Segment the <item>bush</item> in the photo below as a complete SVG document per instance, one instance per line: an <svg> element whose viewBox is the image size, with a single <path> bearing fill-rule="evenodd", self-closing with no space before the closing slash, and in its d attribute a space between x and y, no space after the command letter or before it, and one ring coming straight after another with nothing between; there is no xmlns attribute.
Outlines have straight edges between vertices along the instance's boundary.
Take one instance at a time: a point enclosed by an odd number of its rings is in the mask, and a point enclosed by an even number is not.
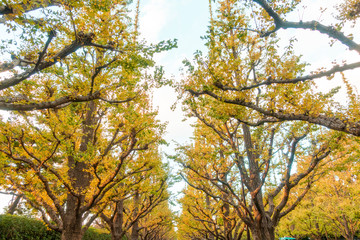
<svg viewBox="0 0 360 240"><path fill-rule="evenodd" d="M111 240L111 235L108 233L99 229L93 228L89 228L84 235L83 240Z"/></svg>
<svg viewBox="0 0 360 240"><path fill-rule="evenodd" d="M41 221L29 218L19 216L11 215L0 215L0 240L56 240L60 239L60 233L48 229Z"/></svg>
<svg viewBox="0 0 360 240"><path fill-rule="evenodd" d="M20 216L12 215L0 215L0 240L60 240L61 234L55 231L48 229L43 222L38 220ZM82 240L110 240L111 238L110 234L98 229L93 228L89 228L85 234Z"/></svg>

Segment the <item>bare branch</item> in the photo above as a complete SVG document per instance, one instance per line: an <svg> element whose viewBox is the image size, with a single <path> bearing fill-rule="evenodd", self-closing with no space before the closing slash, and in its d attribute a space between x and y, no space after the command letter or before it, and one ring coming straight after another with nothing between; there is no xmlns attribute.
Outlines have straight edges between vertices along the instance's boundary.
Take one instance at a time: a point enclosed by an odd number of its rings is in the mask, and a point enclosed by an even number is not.
<svg viewBox="0 0 360 240"><path fill-rule="evenodd" d="M282 19L271 7L265 0L252 0L261 6L269 15L274 21L275 25L274 29L264 33L260 36L265 37L270 35L270 34L275 32L282 28L283 29L293 28L298 29L306 29L318 31L329 36L330 37L340 41L343 44L347 46L350 50L354 50L360 53L360 45L355 42L350 38L346 36L341 32L337 30L332 26L326 26L316 21L305 22L299 21L301 22L290 22Z"/></svg>
<svg viewBox="0 0 360 240"><path fill-rule="evenodd" d="M320 72L315 74L311 74L304 76L291 79L277 79L279 80L269 78L266 80L257 84L252 85L240 88L239 89L235 88L230 88L225 86L221 87L216 86L222 90L243 91L248 90L260 87L260 86L276 84L293 84L312 80L317 79L324 77L328 77L336 73L342 72L347 70L351 70L360 67L360 62L354 62L356 63L349 64L345 64L341 66L337 65L333 67L329 70Z"/></svg>

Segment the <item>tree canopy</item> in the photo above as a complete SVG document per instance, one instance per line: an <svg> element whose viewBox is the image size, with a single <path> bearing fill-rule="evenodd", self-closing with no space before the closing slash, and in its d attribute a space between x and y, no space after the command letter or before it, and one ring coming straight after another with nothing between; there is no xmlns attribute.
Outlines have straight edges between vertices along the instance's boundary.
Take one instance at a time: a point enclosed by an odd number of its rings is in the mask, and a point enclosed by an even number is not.
<svg viewBox="0 0 360 240"><path fill-rule="evenodd" d="M176 40L162 41L156 44L147 44L145 40L139 40L139 20L140 0L136 1L135 16L130 18L130 0L88 0L79 2L64 0L7 0L0 3L0 24L6 35L0 39L0 109L9 113L0 118L0 188L18 196L8 212L13 215L21 198L28 215L42 218L48 227L60 232L62 240L79 240L91 225L106 229L114 240L126 238L133 240L209 239L238 240L244 239L273 240L279 235L318 238L341 237L351 239L358 234L359 223L358 194L358 147L360 132L359 94L346 73L360 67L356 60L333 61L333 56L322 52L328 59L319 69L304 61L294 46L300 31L310 31L328 39L321 48L327 49L338 43L347 52L360 53L359 39L354 30L360 14L360 0L345 0L336 6L332 24L319 20L292 19L303 3L299 0L209 0L210 17L208 31L204 38L206 52L196 51L193 60L184 60L185 70L180 81L163 79L163 68L157 68L153 57L157 53L176 47ZM182 207L179 217L172 213L169 204L172 166L163 163L162 150L166 125L160 121L152 102L153 89L167 84L175 86L187 117L195 119L192 142L178 147L172 157L180 166L179 175L187 183L180 201ZM325 90L321 82L323 78L340 83L340 87ZM296 36L283 45L283 33L289 31ZM339 102L338 94L344 92L343 100Z"/></svg>

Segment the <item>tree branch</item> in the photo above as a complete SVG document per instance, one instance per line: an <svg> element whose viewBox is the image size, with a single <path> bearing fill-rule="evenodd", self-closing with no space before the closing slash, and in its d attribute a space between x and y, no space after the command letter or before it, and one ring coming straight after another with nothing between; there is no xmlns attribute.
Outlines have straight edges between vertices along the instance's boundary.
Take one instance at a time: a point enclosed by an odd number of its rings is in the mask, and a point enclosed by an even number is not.
<svg viewBox="0 0 360 240"><path fill-rule="evenodd" d="M0 15L3 15L14 14L18 12L14 9L19 9L23 10L20 12L24 13L35 10L41 8L60 5L61 1L55 0L31 0L33 1L26 2L16 3L16 8L13 7L13 6L5 4L6 5L0 6Z"/></svg>
<svg viewBox="0 0 360 240"><path fill-rule="evenodd" d="M355 136L360 136L360 121L354 122L348 120L350 119L341 119L336 117L332 117L321 114L313 116L307 113L288 113L280 111L268 110L264 108L258 106L244 99L229 99L218 95L208 90L202 91L186 90L194 96L207 95L212 97L218 100L223 102L246 107L254 110L262 114L267 116L274 117L282 121L304 121L327 127L328 128L339 131L351 134Z"/></svg>
<svg viewBox="0 0 360 240"><path fill-rule="evenodd" d="M70 95L62 97L53 101L42 102L32 103L34 102L16 103L15 102L22 99L16 98L7 98L1 97L0 100L0 110L5 110L9 111L13 110L22 111L26 111L46 109L53 108L61 108L68 105L69 103L78 102L85 102L93 100L100 99L100 91L97 91L93 93L94 94L83 96L78 96Z"/></svg>
<svg viewBox="0 0 360 240"><path fill-rule="evenodd" d="M355 42L350 38L346 36L341 32L336 30L333 26L326 26L316 21L305 22L299 21L301 22L290 22L282 19L272 8L265 0L252 0L256 3L262 7L269 15L274 21L275 25L274 29L264 33L260 36L265 37L270 35L270 34L275 32L282 28L283 29L293 28L298 29L304 29L315 30L327 35L330 37L340 41L343 44L347 46L350 50L354 50L360 53L360 45Z"/></svg>

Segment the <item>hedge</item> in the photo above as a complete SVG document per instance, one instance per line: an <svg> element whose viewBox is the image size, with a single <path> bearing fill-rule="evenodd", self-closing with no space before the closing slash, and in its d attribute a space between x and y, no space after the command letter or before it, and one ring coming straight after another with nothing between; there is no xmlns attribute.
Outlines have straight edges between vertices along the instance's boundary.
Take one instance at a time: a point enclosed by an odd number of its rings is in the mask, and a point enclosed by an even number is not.
<svg viewBox="0 0 360 240"><path fill-rule="evenodd" d="M50 230L46 227L42 221L25 217L13 215L0 215L0 240L60 240L60 233ZM89 228L85 234L82 240L111 240L111 235L100 230L93 228Z"/></svg>

